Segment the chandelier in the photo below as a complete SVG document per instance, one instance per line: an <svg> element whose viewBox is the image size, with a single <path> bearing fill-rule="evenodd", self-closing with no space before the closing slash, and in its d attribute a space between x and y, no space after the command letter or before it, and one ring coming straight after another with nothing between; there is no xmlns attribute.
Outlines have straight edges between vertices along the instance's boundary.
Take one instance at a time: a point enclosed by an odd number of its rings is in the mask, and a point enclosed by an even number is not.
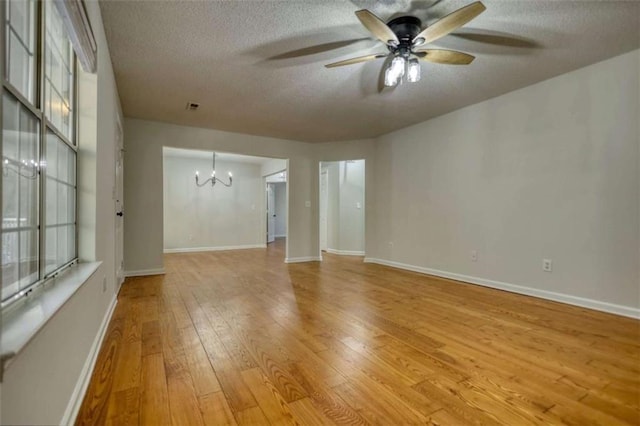
<svg viewBox="0 0 640 426"><path fill-rule="evenodd" d="M197 170L195 173L195 181L197 186L200 187L204 186L211 181L211 186L214 187L217 181L227 187L232 187L232 173L228 171L228 176L229 182L228 184L221 180L216 176L216 169L215 165L216 159L216 155L213 151L213 155L212 168L211 177L201 183L199 181L199 173Z"/></svg>

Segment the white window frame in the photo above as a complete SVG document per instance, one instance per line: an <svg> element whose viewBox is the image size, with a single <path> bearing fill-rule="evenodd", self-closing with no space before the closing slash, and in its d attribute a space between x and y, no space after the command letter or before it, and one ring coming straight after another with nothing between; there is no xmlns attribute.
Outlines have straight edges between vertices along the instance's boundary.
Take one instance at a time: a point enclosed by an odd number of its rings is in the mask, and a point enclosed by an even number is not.
<svg viewBox="0 0 640 426"><path fill-rule="evenodd" d="M40 124L38 140L38 150L40 165L44 164L46 153L47 134L51 132L66 144L74 153L76 160L74 164L75 208L74 215L75 237L73 242L75 256L68 262L45 275L46 247L46 168L40 167L38 171L38 209L37 214L38 248L38 279L28 286L1 300L0 305L0 310L5 310L38 287L55 277L61 272L78 261L78 201L78 180L77 165L78 143L78 74L79 70L77 57L72 49L72 59L73 75L71 105L71 139L61 133L46 116L45 109L45 59L46 21L45 16L46 12L45 1L37 0L35 4L35 23L34 27L36 42L35 54L34 103L29 100L7 80L6 57L9 53L7 48L4 55L0 55L0 78L2 82L2 98L7 94L12 97L33 114ZM0 42L6 48L7 4L11 2L7 0L0 3L0 19L2 26L0 33ZM0 174L0 201L2 196L2 174ZM3 129L2 113L0 115L0 129ZM0 142L0 156L4 145Z"/></svg>

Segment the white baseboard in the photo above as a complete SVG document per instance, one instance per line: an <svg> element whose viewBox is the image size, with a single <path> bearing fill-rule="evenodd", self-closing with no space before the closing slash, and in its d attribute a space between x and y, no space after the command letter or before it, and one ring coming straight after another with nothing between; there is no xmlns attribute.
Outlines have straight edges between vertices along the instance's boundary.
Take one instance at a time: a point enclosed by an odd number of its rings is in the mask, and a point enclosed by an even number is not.
<svg viewBox="0 0 640 426"><path fill-rule="evenodd" d="M355 256L365 256L365 252L363 251L354 251L340 250L328 248L326 251L330 253L338 255Z"/></svg>
<svg viewBox="0 0 640 426"><path fill-rule="evenodd" d="M266 248L266 244L256 244L252 245L240 245L228 246L206 247L182 248L168 249L164 249L164 254L175 253L181 253L200 252L217 251L238 250L247 249Z"/></svg>
<svg viewBox="0 0 640 426"><path fill-rule="evenodd" d="M405 264L398 262L374 258L365 258L364 263L373 263L450 279L521 294L568 304L610 313L633 318L640 319L640 309L591 299L543 290L481 278L454 273L423 267Z"/></svg>
<svg viewBox="0 0 640 426"><path fill-rule="evenodd" d="M164 268L161 268L157 269L140 270L132 271L125 271L124 274L125 277L148 276L151 275L161 275L165 274L165 270Z"/></svg>
<svg viewBox="0 0 640 426"><path fill-rule="evenodd" d="M70 425L74 424L89 384L97 359L98 354L100 349L113 313L117 304L117 297L115 294L106 313L91 347L88 355L70 399L61 421L60 425Z"/></svg>
<svg viewBox="0 0 640 426"><path fill-rule="evenodd" d="M279 235L274 235L275 238L285 238L286 236L286 234L283 234Z"/></svg>
<svg viewBox="0 0 640 426"><path fill-rule="evenodd" d="M307 262L318 261L322 261L322 257L320 256L309 256L307 257L286 258L285 259L285 263L298 263Z"/></svg>

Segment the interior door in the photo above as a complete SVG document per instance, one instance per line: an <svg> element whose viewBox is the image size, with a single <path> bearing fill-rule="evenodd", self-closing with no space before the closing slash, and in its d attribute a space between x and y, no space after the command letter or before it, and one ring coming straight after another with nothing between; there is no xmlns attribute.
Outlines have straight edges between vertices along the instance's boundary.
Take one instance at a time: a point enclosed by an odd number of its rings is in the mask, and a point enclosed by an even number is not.
<svg viewBox="0 0 640 426"><path fill-rule="evenodd" d="M123 217L124 213L123 192L123 164L124 160L123 139L122 129L119 121L116 128L115 177L113 196L115 203L115 254L116 284L118 288L124 280L123 243Z"/></svg>
<svg viewBox="0 0 640 426"><path fill-rule="evenodd" d="M272 184L268 183L267 186L267 243L272 243L275 239L275 217L276 216L275 209L275 201L274 188Z"/></svg>
<svg viewBox="0 0 640 426"><path fill-rule="evenodd" d="M327 238L328 230L328 221L327 217L328 207L328 174L326 170L321 173L320 184L320 244L320 250L326 251L328 246Z"/></svg>

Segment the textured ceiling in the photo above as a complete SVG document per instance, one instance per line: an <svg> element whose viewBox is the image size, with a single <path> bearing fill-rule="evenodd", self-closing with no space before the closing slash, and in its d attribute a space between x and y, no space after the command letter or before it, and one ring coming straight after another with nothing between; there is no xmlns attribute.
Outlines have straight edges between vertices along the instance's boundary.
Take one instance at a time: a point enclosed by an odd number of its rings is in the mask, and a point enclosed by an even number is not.
<svg viewBox="0 0 640 426"><path fill-rule="evenodd" d="M383 45L370 38L353 13L358 9L368 8L384 20L408 12L429 23L471 2L467 0L435 0L414 2L399 0L303 1L100 1L119 92L126 116L236 132L312 142L358 139L374 137L614 56L640 47L640 1L483 0L488 10L461 29L428 46L460 50L478 56L470 66L456 66L422 63L422 81L380 91L379 80L383 60L326 70L323 64L351 57L386 51ZM184 106L190 101L201 103L198 111L187 111ZM338 48L323 53L317 46ZM340 41L363 39L347 46Z"/></svg>

